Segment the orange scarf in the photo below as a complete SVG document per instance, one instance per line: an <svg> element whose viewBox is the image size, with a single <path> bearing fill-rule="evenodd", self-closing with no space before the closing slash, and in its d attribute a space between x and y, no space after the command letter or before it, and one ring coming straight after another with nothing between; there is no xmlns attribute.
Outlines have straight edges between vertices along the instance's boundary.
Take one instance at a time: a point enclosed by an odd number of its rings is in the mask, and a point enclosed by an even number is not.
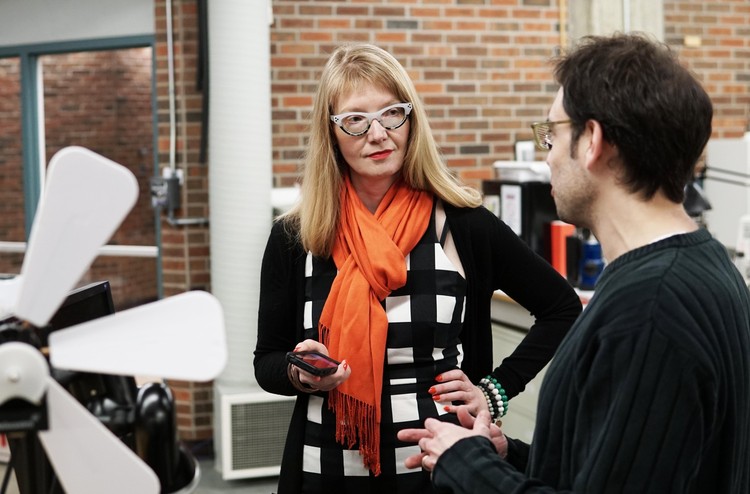
<svg viewBox="0 0 750 494"><path fill-rule="evenodd" d="M336 415L336 440L350 448L358 441L364 465L376 475L380 474L379 450L380 440L381 396L388 320L381 302L394 290L405 285L407 273L405 257L417 244L425 232L431 216L432 193L414 190L400 180L392 185L380 203L374 215L361 203L347 174L341 193L341 215L336 239L333 248L333 258L338 270L322 312L319 325L320 338L334 358L347 360L353 369L350 378L329 393L329 407Z"/></svg>

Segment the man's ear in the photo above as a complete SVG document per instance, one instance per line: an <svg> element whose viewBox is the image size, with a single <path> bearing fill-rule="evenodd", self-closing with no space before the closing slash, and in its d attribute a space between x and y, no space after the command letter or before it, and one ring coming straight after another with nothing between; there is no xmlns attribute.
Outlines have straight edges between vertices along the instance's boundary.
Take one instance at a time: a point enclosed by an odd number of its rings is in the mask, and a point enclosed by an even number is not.
<svg viewBox="0 0 750 494"><path fill-rule="evenodd" d="M602 162L602 156L606 149L606 143L604 139L602 126L597 120L588 120L585 125L584 131L581 138L585 137L588 141L587 147L584 151L584 155L586 167L590 168L598 163Z"/></svg>

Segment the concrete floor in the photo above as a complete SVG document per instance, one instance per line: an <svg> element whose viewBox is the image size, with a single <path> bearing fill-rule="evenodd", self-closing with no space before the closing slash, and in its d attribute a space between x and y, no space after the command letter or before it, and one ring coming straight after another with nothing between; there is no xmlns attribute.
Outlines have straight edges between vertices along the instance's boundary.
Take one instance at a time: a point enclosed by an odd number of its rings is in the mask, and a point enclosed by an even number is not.
<svg viewBox="0 0 750 494"><path fill-rule="evenodd" d="M221 478L221 473L214 468L214 459L200 460L201 476L197 489L193 492L196 494L213 494L232 493L253 494L274 494L276 490L278 479L273 477L254 479L230 480L226 481Z"/></svg>
<svg viewBox="0 0 750 494"><path fill-rule="evenodd" d="M253 494L272 494L276 492L277 482L277 478L273 477L256 479L247 479L226 481L221 478L221 474L214 468L214 461L211 457L199 461L201 472L201 476L198 485L195 490L191 491L194 494L227 494L232 493ZM0 494L20 494L14 476L11 476L11 480L8 486L8 490L5 493L0 490ZM0 463L0 482L4 477L8 466L4 463Z"/></svg>

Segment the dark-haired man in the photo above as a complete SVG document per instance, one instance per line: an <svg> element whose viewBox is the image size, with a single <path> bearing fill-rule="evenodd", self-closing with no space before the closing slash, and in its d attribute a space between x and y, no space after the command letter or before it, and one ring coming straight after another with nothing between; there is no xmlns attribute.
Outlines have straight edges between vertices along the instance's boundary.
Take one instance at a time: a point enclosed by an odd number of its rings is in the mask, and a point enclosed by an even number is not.
<svg viewBox="0 0 750 494"><path fill-rule="evenodd" d="M427 419L424 429L403 430L399 439L418 442L423 452L406 460L407 466L431 469L438 492L475 493L535 492L738 493L750 493L750 299L747 288L722 245L692 221L682 207L684 189L711 133L712 104L704 89L666 46L635 34L586 38L577 48L557 61L554 74L560 87L546 121L533 125L537 145L547 153L553 195L560 218L591 230L599 240L608 263L596 287L596 293L559 348L541 387L533 447L503 436L482 411L475 420L465 412L459 414L465 428Z"/></svg>

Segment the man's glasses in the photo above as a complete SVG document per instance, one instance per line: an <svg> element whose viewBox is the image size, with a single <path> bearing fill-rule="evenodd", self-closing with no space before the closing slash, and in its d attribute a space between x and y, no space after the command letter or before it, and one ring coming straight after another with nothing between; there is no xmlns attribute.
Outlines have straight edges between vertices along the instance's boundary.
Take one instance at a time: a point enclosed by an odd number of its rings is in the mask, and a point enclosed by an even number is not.
<svg viewBox="0 0 750 494"><path fill-rule="evenodd" d="M552 128L556 125L571 123L571 120L564 120L560 121L552 121L536 122L531 124L535 146L541 151L550 151L552 148L552 140L551 136Z"/></svg>
<svg viewBox="0 0 750 494"><path fill-rule="evenodd" d="M370 113L354 112L343 113L338 115L333 115L329 118L347 134L353 136L359 136L364 134L369 130L373 120L377 120L384 129L393 130L402 126L406 121L413 107L411 103L399 103L384 108L378 111Z"/></svg>

